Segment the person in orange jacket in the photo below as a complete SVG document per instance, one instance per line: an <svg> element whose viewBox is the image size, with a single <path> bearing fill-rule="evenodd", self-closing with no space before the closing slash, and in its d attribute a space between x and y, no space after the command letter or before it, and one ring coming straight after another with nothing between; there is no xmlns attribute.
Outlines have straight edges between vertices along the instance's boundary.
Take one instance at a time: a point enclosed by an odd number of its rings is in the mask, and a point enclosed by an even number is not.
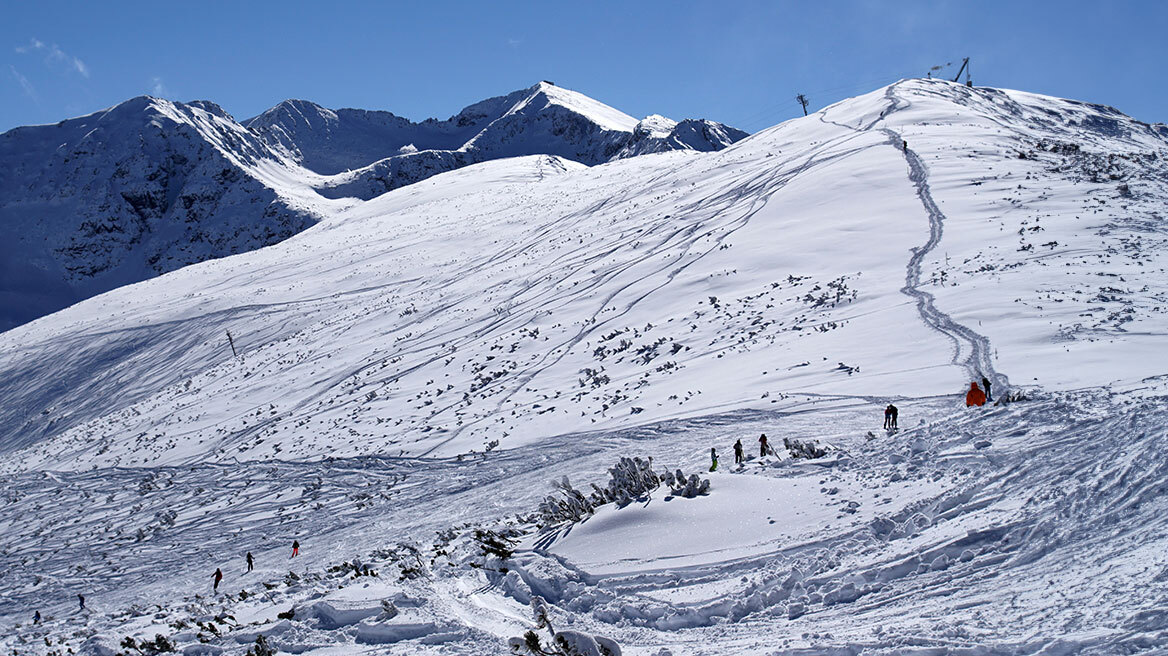
<svg viewBox="0 0 1168 656"><path fill-rule="evenodd" d="M966 396L966 403L967 407L982 406L986 403L986 395L978 386L976 382L971 382L970 388Z"/></svg>

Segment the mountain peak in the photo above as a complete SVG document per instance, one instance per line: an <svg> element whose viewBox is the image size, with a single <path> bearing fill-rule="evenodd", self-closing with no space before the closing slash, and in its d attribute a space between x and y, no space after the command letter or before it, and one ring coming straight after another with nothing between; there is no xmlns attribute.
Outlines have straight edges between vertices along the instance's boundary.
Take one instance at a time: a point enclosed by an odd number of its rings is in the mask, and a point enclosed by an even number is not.
<svg viewBox="0 0 1168 656"><path fill-rule="evenodd" d="M636 119L612 107L579 92L557 86L547 81L542 81L531 87L532 95L510 111L516 112L533 105L539 111L551 105L558 106L585 117L604 129L625 132L632 132L638 123Z"/></svg>

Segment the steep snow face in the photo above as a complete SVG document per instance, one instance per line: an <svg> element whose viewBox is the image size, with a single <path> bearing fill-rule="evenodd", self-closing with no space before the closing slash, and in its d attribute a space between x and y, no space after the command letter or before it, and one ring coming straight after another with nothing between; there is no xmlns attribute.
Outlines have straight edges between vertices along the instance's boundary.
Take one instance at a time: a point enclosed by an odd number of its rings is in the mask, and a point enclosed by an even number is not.
<svg viewBox="0 0 1168 656"><path fill-rule="evenodd" d="M262 138L316 172L330 176L318 186L320 193L331 198L353 197L367 200L388 191L470 164L502 158L541 154L560 156L589 166L643 154L676 150L717 151L747 136L744 132L710 121L686 120L679 124L656 114L640 122L615 109L579 93L543 81L533 87L472 105L444 122L431 119L415 124L387 113L352 110L328 110L304 101L287 101L247 123Z"/></svg>
<svg viewBox="0 0 1168 656"><path fill-rule="evenodd" d="M246 251L275 243L310 226L319 216L310 203L311 191L296 192L293 185L274 182L256 171L277 158L267 147L213 103L182 104L141 96L105 111L53 125L18 128L0 135L0 224L5 235L0 253L0 331L95 294L204 260Z"/></svg>
<svg viewBox="0 0 1168 656"><path fill-rule="evenodd" d="M392 453L451 456L591 429L611 429L729 410L795 407L810 398L888 395L917 397L956 392L984 374L1002 391L1011 383L1067 388L1137 380L1162 373L1149 353L1163 346L1163 239L1153 218L1162 206L1163 139L1152 129L1113 115L1130 136L1093 136L1077 127L1109 111L1037 97L1028 111L1008 93L913 80L773 128L717 153L676 152L593 167L541 156L477 164L361 203L276 247L182 271L89 301L0 337L0 392L13 401L0 409L0 439L11 467L114 465ZM1083 145L1072 159L1030 153L1058 133ZM1104 321L1081 339L1067 339L1083 312ZM1099 161L1113 163L1125 181L1084 177ZM1019 207L1019 185L1042 188ZM225 340L229 329L243 355L235 361ZM1076 312L1048 310L1057 295ZM1043 242L1033 243L1033 220L1041 220ZM1029 110L1052 116L1049 124L1036 123ZM1067 366L1068 352L1087 367Z"/></svg>

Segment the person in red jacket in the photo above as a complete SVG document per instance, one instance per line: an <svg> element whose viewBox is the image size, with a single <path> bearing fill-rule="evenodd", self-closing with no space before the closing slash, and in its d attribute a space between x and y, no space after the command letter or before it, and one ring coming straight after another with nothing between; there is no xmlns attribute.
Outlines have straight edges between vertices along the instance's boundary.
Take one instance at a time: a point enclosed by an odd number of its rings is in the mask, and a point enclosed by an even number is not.
<svg viewBox="0 0 1168 656"><path fill-rule="evenodd" d="M966 403L967 407L982 406L986 403L986 395L978 386L976 382L971 382L970 390L967 392L966 399Z"/></svg>

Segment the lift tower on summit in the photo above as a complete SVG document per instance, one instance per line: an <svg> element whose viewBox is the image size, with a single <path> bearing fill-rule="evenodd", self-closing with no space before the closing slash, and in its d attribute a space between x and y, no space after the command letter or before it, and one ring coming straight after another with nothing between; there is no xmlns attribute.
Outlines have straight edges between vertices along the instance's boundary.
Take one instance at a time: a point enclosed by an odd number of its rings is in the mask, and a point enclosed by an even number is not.
<svg viewBox="0 0 1168 656"><path fill-rule="evenodd" d="M966 80L965 85L968 87L972 87L971 79L969 69L969 57L965 57L957 74L952 81L957 83L960 79L962 72L965 72L966 76Z"/></svg>

